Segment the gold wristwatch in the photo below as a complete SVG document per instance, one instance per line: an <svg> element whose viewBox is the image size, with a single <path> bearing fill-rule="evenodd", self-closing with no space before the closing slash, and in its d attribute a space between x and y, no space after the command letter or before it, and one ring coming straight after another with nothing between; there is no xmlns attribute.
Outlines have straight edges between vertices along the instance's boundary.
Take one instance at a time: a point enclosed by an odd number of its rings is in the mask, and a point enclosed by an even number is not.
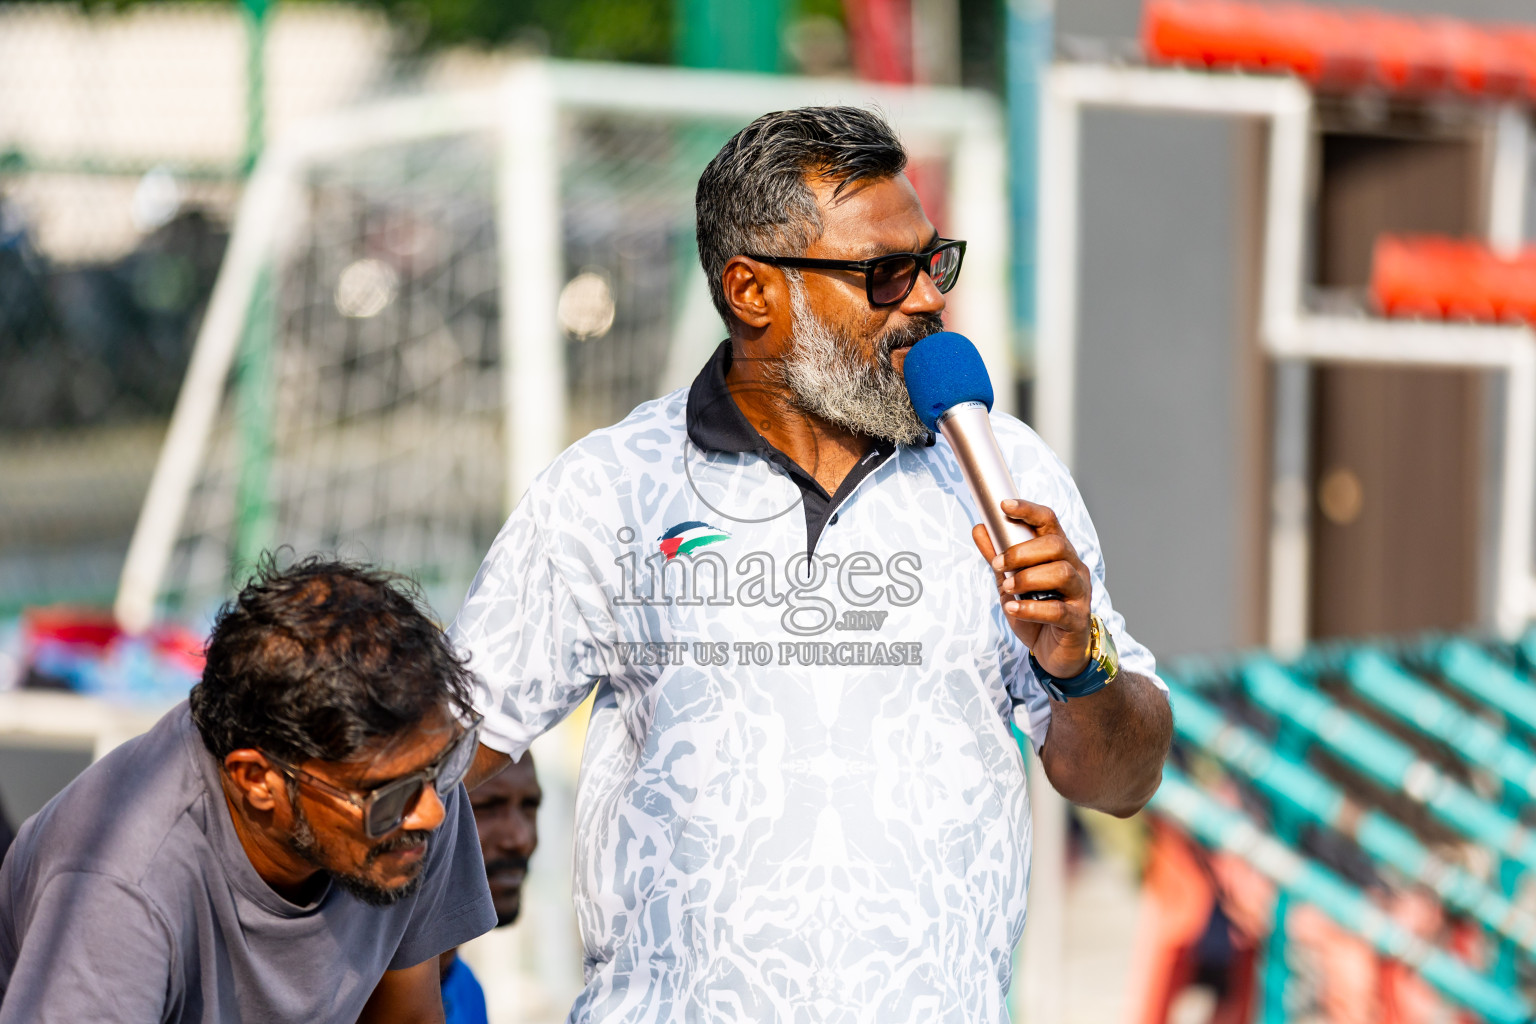
<svg viewBox="0 0 1536 1024"><path fill-rule="evenodd" d="M1042 668L1031 652L1029 657L1031 668L1052 699L1061 702L1090 695L1104 688L1118 675L1120 667L1119 655L1112 636L1101 617L1095 614L1091 616L1088 664L1084 670L1075 676L1065 679L1052 676Z"/></svg>

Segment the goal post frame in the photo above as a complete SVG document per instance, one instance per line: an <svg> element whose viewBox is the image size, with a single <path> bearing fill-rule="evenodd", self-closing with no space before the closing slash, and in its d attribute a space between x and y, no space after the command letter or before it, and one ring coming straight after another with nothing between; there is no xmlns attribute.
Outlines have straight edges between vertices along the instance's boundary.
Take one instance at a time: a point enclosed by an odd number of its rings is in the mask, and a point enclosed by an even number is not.
<svg viewBox="0 0 1536 1024"><path fill-rule="evenodd" d="M304 170L319 160L372 147L460 135L491 135L495 140L494 196L497 237L517 241L499 246L498 289L503 298L500 331L504 428L507 434L507 511L534 477L561 449L566 387L556 300L563 273L558 132L561 112L680 116L744 122L768 110L820 104L875 105L903 135L944 142L951 156L947 200L951 232L969 241L965 293L954 297L951 326L972 337L997 382L997 409L1013 412L1015 369L1008 299L1009 252L1004 121L999 104L985 93L946 87L901 87L852 81L547 60L516 61L498 88L388 99L310 121L267 149L249 179L125 561L113 610L121 627L140 633L154 622L161 587L205 457L261 275L283 243L281 214L297 199Z"/></svg>

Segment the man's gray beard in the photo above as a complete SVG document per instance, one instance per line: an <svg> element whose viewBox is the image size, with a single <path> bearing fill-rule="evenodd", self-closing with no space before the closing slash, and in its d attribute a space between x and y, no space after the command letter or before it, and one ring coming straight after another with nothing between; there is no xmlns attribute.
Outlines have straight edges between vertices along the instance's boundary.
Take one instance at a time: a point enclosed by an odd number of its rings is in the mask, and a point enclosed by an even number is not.
<svg viewBox="0 0 1536 1024"><path fill-rule="evenodd" d="M790 279L792 340L789 353L778 365L779 382L785 387L797 408L850 431L898 444L913 445L925 439L928 433L914 411L902 375L892 367L890 351L944 329L938 313L913 315L910 325L889 331L877 340L877 359L873 366L862 359L858 343L846 333L827 324L810 311L801 282Z"/></svg>
<svg viewBox="0 0 1536 1024"><path fill-rule="evenodd" d="M289 848L308 863L326 873L335 883L365 904L377 907L392 906L413 895L422 887L425 875L424 864L416 876L401 886L390 888L378 885L363 875L339 872L332 869L323 855L313 828L294 797L291 802L294 819L294 828L288 839ZM400 842L404 835L374 848L366 859L370 864L378 854L408 844Z"/></svg>

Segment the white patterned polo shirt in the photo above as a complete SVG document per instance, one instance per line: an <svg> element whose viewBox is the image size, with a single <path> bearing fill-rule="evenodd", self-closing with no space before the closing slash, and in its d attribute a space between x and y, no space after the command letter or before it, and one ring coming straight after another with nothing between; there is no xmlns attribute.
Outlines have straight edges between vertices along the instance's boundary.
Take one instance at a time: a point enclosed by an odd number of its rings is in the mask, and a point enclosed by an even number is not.
<svg viewBox="0 0 1536 1024"><path fill-rule="evenodd" d="M1023 764L1009 724L1043 744L1052 710L1000 608L992 573L969 539L978 515L948 444L875 447L831 496L748 423L726 391L730 344L723 344L692 386L649 403L571 446L536 479L495 541L450 632L479 677L484 743L516 757L596 690L577 791L574 889L587 981L569 1016L572 1022L1005 1022L1013 950L1024 926L1031 832ZM1025 424L996 413L992 423L1024 496L1052 507L1094 577L1093 607L1114 633L1125 669L1155 678L1155 661L1112 608L1096 533L1068 471Z"/></svg>

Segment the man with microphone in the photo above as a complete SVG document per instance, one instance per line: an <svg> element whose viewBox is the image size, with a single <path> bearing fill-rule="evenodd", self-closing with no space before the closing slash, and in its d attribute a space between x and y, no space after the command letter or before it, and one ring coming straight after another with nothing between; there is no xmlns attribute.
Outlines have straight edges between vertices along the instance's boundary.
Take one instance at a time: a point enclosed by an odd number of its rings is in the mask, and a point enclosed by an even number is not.
<svg viewBox="0 0 1536 1024"><path fill-rule="evenodd" d="M1134 814L1155 792L1172 725L1152 655L1132 638L1109 599L1097 537L1070 474L1030 429L1005 415L975 414L985 399L960 339L939 337L946 292L957 283L965 243L939 238L906 176L903 147L877 114L836 106L762 116L728 142L701 176L697 198L699 251L713 298L730 334L692 384L575 443L536 479L495 542L451 631L480 680L481 772L515 756L595 691L577 803L575 892L588 978L571 1021L794 1020L1005 1022L1012 955L1025 919L1031 824L1023 768L1010 725L1030 735L1051 782L1067 799L1117 815ZM995 516L978 506L966 474L983 494L1020 493ZM1012 480L977 472L993 442ZM902 369L926 350L937 353L911 382L915 408Z"/></svg>

